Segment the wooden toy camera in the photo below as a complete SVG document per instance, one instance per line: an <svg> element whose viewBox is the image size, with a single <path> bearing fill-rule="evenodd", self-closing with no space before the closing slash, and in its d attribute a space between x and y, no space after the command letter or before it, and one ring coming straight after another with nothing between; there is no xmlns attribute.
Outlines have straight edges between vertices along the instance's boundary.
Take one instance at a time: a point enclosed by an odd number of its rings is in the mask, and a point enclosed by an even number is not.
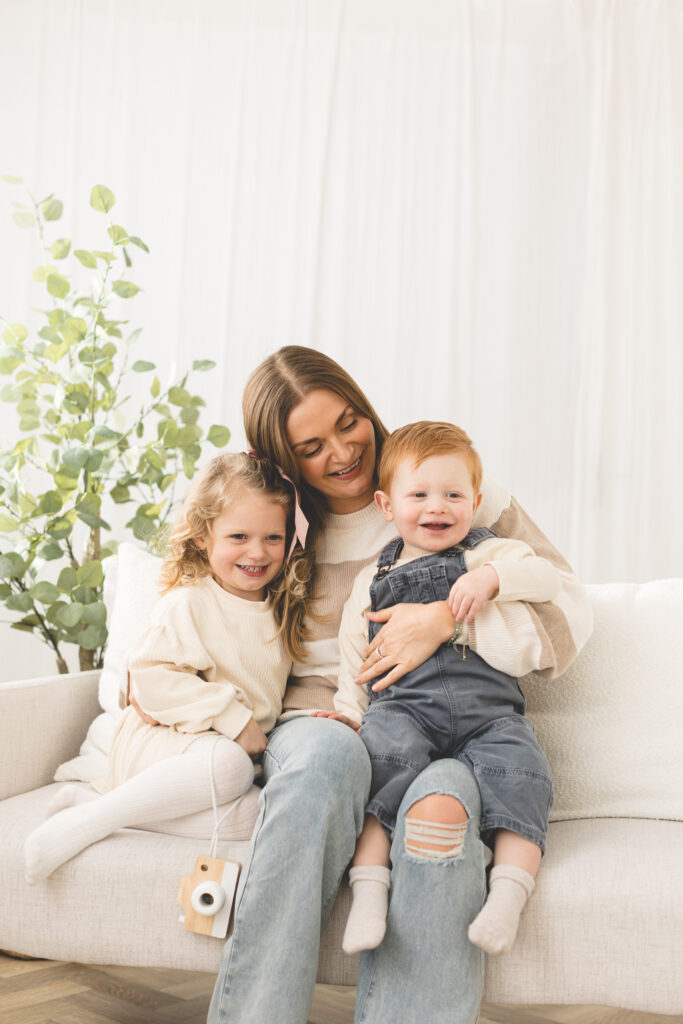
<svg viewBox="0 0 683 1024"><path fill-rule="evenodd" d="M184 911L179 919L186 930L200 934L223 938L227 935L240 868L237 862L220 860L207 856L201 856L196 859L194 873L181 879L178 895L178 902Z"/></svg>

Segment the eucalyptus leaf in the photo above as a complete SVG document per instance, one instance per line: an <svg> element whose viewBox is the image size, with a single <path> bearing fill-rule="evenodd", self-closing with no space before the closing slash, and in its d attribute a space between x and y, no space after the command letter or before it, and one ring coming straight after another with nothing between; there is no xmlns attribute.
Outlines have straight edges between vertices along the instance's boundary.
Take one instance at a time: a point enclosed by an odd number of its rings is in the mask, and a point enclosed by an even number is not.
<svg viewBox="0 0 683 1024"><path fill-rule="evenodd" d="M49 490L42 495L38 508L39 512L43 514L53 515L61 510L63 503L63 499L61 493L57 490Z"/></svg>
<svg viewBox="0 0 683 1024"><path fill-rule="evenodd" d="M32 276L34 281L39 282L44 282L53 273L57 273L57 268L51 264L47 264L36 267Z"/></svg>
<svg viewBox="0 0 683 1024"><path fill-rule="evenodd" d="M60 238L53 242L50 247L50 251L54 259L59 260L65 259L69 254L71 246L71 240L64 238Z"/></svg>
<svg viewBox="0 0 683 1024"><path fill-rule="evenodd" d="M0 374L6 375L11 373L24 362L24 356L22 355L15 357L8 357L0 358Z"/></svg>
<svg viewBox="0 0 683 1024"><path fill-rule="evenodd" d="M115 485L110 492L111 497L115 503L125 503L131 500L130 490L126 487L121 485Z"/></svg>
<svg viewBox="0 0 683 1024"><path fill-rule="evenodd" d="M97 261L94 255L90 251L81 249L74 250L74 254L83 266L92 269L97 269Z"/></svg>
<svg viewBox="0 0 683 1024"><path fill-rule="evenodd" d="M36 223L36 219L34 214L27 211L20 210L15 212L11 215L14 221L20 228L30 228L34 227Z"/></svg>
<svg viewBox="0 0 683 1024"><path fill-rule="evenodd" d="M19 345L28 337L28 329L22 324L18 323L14 323L5 328L2 335L3 340L10 345Z"/></svg>
<svg viewBox="0 0 683 1024"><path fill-rule="evenodd" d="M79 633L78 638L79 646L87 650L94 650L106 644L107 634L106 626L89 626Z"/></svg>
<svg viewBox="0 0 683 1024"><path fill-rule="evenodd" d="M65 516L62 516L49 523L47 529L50 535L55 539L64 539L70 535L73 529L73 524L69 518Z"/></svg>
<svg viewBox="0 0 683 1024"><path fill-rule="evenodd" d="M115 204L115 197L112 191L104 185L97 185L92 188L90 199L90 204L92 208L99 212L108 212Z"/></svg>
<svg viewBox="0 0 683 1024"><path fill-rule="evenodd" d="M47 291L53 296L59 298L65 298L68 294L70 290L70 283L64 276L54 272L47 277Z"/></svg>
<svg viewBox="0 0 683 1024"><path fill-rule="evenodd" d="M72 602L71 604L63 606L57 613L57 619L58 623L68 629L75 627L82 618L85 606L77 602Z"/></svg>
<svg viewBox="0 0 683 1024"><path fill-rule="evenodd" d="M149 249L147 245L140 238L136 236L129 236L128 241L149 254Z"/></svg>
<svg viewBox="0 0 683 1024"><path fill-rule="evenodd" d="M15 578L22 578L26 570L26 565L23 559L15 552L9 552L5 554L0 554L0 578L4 579Z"/></svg>
<svg viewBox="0 0 683 1024"><path fill-rule="evenodd" d="M215 368L216 364L213 360L195 360L192 365L193 370L198 371L207 371L211 369Z"/></svg>
<svg viewBox="0 0 683 1024"><path fill-rule="evenodd" d="M138 286L131 282L123 280L117 280L112 284L113 291L119 296L125 298L131 298L138 294L140 290Z"/></svg>
<svg viewBox="0 0 683 1024"><path fill-rule="evenodd" d="M44 219L48 221L58 220L61 216L63 211L63 203L59 200L55 199L51 199L42 203L41 210Z"/></svg>
<svg viewBox="0 0 683 1024"><path fill-rule="evenodd" d="M89 625L102 626L105 624L107 616L106 607L103 602L99 601L83 606L82 621Z"/></svg>
<svg viewBox="0 0 683 1024"><path fill-rule="evenodd" d="M38 549L38 553L40 557L46 560L55 560L62 557L64 553L60 545L51 540L41 544Z"/></svg>
<svg viewBox="0 0 683 1024"><path fill-rule="evenodd" d="M87 525L93 529L98 529L100 528L110 530L111 526L107 522L97 515L88 512L78 511L78 518Z"/></svg>
<svg viewBox="0 0 683 1024"><path fill-rule="evenodd" d="M57 582L58 588L64 593L70 593L78 584L78 578L76 570L70 566L66 566L60 573Z"/></svg>
<svg viewBox="0 0 683 1024"><path fill-rule="evenodd" d="M212 425L208 432L206 439L216 447L220 448L225 446L230 438L230 431L226 427L218 425Z"/></svg>
<svg viewBox="0 0 683 1024"><path fill-rule="evenodd" d="M119 225L112 225L107 229L110 237L115 244L120 243L128 238L128 235L125 229Z"/></svg>
<svg viewBox="0 0 683 1024"><path fill-rule="evenodd" d="M100 560L93 560L84 564L77 570L78 584L83 586L92 587L97 587L102 583L104 576L102 566Z"/></svg>
<svg viewBox="0 0 683 1024"><path fill-rule="evenodd" d="M6 533L4 534L14 533L18 528L19 524L17 520L3 513L0 513L0 533Z"/></svg>
<svg viewBox="0 0 683 1024"><path fill-rule="evenodd" d="M13 611L17 611L26 612L33 608L33 600L29 593L25 592L17 594L13 594L5 600L6 607Z"/></svg>
<svg viewBox="0 0 683 1024"><path fill-rule="evenodd" d="M135 516L127 525L132 529L135 537L140 540L145 541L150 540L156 531L156 527L154 522L145 516Z"/></svg>
<svg viewBox="0 0 683 1024"><path fill-rule="evenodd" d="M35 614L26 617L22 620L11 624L11 628L21 631L29 632L33 632L36 626L40 626L40 621Z"/></svg>
<svg viewBox="0 0 683 1024"><path fill-rule="evenodd" d="M200 410L195 406L191 405L181 409L181 421L186 425L196 424L200 416ZM198 436L199 438L201 435L201 430Z"/></svg>
<svg viewBox="0 0 683 1024"><path fill-rule="evenodd" d="M180 407L184 407L191 404L191 397L187 390L181 387L171 387L168 393L169 401L173 404Z"/></svg>
<svg viewBox="0 0 683 1024"><path fill-rule="evenodd" d="M66 470L73 475L78 475L85 465L88 460L89 450L84 448L70 449L63 453L62 458L62 463Z"/></svg>
<svg viewBox="0 0 683 1024"><path fill-rule="evenodd" d="M59 598L60 593L56 585L46 581L40 581L29 588L29 593L33 600L43 604L50 604Z"/></svg>

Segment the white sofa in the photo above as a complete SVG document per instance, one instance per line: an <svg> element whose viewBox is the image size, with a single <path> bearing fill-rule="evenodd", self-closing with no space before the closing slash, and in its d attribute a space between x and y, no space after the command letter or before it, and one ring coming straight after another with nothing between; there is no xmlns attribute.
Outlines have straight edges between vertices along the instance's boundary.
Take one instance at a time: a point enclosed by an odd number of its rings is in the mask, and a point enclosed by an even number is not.
<svg viewBox="0 0 683 1024"><path fill-rule="evenodd" d="M529 712L554 770L555 800L546 856L513 952L487 962L485 999L492 1003L597 1004L668 1014L683 1014L683 872L683 630L683 580L664 580L642 585L608 585L588 587L595 613L595 634L568 673L553 683L530 677L523 681ZM217 971L223 942L183 931L176 902L179 878L191 872L196 855L207 852L207 842L199 838L125 829L84 851L43 883L29 888L23 880L21 854L24 837L43 817L58 765L61 779L94 777L117 709L115 695L120 660L154 593L148 557L123 546L119 565L120 587L111 620L112 631L107 671L24 681L0 685L0 893L0 947L29 955L72 961ZM344 887L324 937L319 968L320 983L355 984L357 961L341 952L340 941L348 905L348 891ZM218 855L241 860L247 844L222 842ZM86 731L95 719L85 744L74 761Z"/></svg>

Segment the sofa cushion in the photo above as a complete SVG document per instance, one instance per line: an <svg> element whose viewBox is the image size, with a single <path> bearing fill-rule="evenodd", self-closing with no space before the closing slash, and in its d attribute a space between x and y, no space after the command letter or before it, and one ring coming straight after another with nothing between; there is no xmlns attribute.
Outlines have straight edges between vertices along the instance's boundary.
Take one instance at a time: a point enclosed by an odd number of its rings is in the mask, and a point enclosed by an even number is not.
<svg viewBox="0 0 683 1024"><path fill-rule="evenodd" d="M59 766L54 776L57 781L92 781L105 775L106 755L123 706L126 683L126 661L132 646L150 622L152 611L159 597L157 581L161 566L161 560L130 543L119 544L118 555L105 561L105 600L108 606L109 620L109 636L98 690L99 700L103 713L95 719L90 727L77 757Z"/></svg>
<svg viewBox="0 0 683 1024"><path fill-rule="evenodd" d="M608 584L587 586L595 617L594 633L572 667L554 682L529 675L520 682L528 700L528 713L551 765L556 796L550 820L602 817L638 817L683 820L683 633L683 579L669 579L640 584Z"/></svg>

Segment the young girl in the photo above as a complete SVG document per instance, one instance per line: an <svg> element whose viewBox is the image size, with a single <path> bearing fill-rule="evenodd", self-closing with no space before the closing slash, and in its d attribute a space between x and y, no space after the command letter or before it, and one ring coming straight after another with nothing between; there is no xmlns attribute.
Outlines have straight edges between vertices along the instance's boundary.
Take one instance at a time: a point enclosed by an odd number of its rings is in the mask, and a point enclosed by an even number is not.
<svg viewBox="0 0 683 1024"><path fill-rule="evenodd" d="M302 657L305 635L303 591L297 579L297 563L303 553L294 547L295 489L271 462L243 453L216 456L193 483L169 540L169 551L161 570L162 597L154 611L151 625L139 640L128 662L131 689L141 709L164 727L147 725L133 707L126 708L112 741L106 777L97 788L105 794L96 798L72 786L60 790L51 808L52 816L29 835L24 849L26 880L33 885L89 845L119 829L184 816L220 804L244 804L232 815L234 838L248 838L257 816L253 760L261 756L279 713L292 659Z"/></svg>

